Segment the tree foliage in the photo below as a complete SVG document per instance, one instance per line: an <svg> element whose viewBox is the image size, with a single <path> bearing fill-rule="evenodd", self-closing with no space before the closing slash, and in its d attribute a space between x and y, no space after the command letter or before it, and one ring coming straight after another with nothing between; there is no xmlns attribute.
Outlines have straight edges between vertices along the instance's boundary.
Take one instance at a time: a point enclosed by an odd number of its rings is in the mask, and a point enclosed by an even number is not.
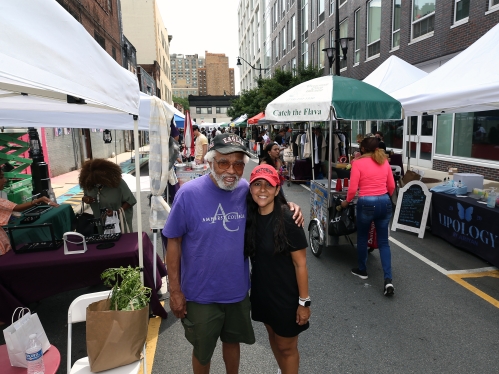
<svg viewBox="0 0 499 374"><path fill-rule="evenodd" d="M249 90L243 90L238 98L231 100L231 106L227 111L228 115L233 119L245 114L250 118L265 110L267 104L291 88L308 80L319 77L323 75L323 69L319 69L311 66L305 68L302 64L293 72L276 69L272 77L268 78L256 79L258 86Z"/></svg>
<svg viewBox="0 0 499 374"><path fill-rule="evenodd" d="M172 100L175 103L181 104L186 111L189 110L189 102L187 98L178 97L173 95Z"/></svg>

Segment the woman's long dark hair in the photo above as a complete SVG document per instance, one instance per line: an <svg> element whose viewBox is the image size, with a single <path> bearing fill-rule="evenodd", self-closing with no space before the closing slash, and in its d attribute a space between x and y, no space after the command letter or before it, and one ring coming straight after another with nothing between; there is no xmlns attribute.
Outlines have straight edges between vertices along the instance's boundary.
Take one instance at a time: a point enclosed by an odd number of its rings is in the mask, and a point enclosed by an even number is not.
<svg viewBox="0 0 499 374"><path fill-rule="evenodd" d="M275 168L276 166L274 160L271 158L269 153L271 150L276 144L272 142L273 143L269 143L264 149L264 152L262 158L260 162L264 161L269 165L270 165Z"/></svg>
<svg viewBox="0 0 499 374"><path fill-rule="evenodd" d="M274 254L284 253L288 245L288 241L286 235L284 219L284 211L289 209L287 202L283 194L279 193L274 200L273 222L274 250ZM250 192L249 191L246 198L247 206L247 214L245 234L245 248L244 252L246 257L253 257L256 252L256 240L257 236L262 235L257 230L258 205L254 201Z"/></svg>

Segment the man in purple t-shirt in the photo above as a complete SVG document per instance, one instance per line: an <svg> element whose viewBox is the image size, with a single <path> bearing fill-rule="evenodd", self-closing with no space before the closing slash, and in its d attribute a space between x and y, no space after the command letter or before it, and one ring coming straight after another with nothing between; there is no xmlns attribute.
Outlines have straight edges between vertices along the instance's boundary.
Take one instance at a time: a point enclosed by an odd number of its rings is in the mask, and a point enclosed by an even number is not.
<svg viewBox="0 0 499 374"><path fill-rule="evenodd" d="M227 133L215 137L210 143L205 159L211 165L211 173L184 184L177 193L167 222L163 230L163 235L168 238L167 251L167 262L170 296L170 307L175 316L182 319L186 337L193 346L193 356L192 361L194 373L209 373L211 359L218 339L222 341L223 356L227 373L238 373L240 353L240 343L253 344L255 339L250 317L250 307L248 293L250 287L248 258L244 258L244 236L246 220L246 196L248 192L248 182L241 177L250 154L239 136ZM296 214L301 225L302 218L300 208L293 204L291 209L296 209ZM200 195L207 197L202 204L198 204Z"/></svg>

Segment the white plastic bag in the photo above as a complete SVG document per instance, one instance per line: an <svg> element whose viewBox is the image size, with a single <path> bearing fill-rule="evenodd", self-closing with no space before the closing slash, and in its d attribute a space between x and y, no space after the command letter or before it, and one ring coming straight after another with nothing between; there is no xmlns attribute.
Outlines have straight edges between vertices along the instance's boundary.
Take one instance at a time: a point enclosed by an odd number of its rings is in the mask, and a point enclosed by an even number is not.
<svg viewBox="0 0 499 374"><path fill-rule="evenodd" d="M27 364L25 356L25 352L28 342L30 334L35 334L42 345L42 350L44 354L50 347L50 344L37 314L36 313L32 314L28 308L19 307L14 311L10 326L3 330L4 336L11 365L14 366L27 368ZM14 322L17 313L18 319Z"/></svg>

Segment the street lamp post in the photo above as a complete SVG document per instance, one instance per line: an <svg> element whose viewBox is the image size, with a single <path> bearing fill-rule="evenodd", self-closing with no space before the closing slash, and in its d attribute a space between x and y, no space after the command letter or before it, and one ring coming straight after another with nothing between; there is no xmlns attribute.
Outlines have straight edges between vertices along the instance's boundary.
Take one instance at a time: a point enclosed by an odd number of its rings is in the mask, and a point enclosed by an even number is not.
<svg viewBox="0 0 499 374"><path fill-rule="evenodd" d="M343 59L346 60L346 58L348 47L348 42L355 39L351 37L340 38L339 21L339 0L335 0L335 34L334 47L329 47L321 50L326 52L328 58L330 69L331 70L333 62L335 63L334 75L340 75L340 47L343 53Z"/></svg>
<svg viewBox="0 0 499 374"><path fill-rule="evenodd" d="M262 68L261 64L260 62L259 67L252 65L247 61L243 58L238 56L236 65L238 66L242 66L242 64L240 60L242 60L246 63L254 70L259 70L259 80L263 79L262 78L262 71L267 71L271 69L269 68Z"/></svg>

